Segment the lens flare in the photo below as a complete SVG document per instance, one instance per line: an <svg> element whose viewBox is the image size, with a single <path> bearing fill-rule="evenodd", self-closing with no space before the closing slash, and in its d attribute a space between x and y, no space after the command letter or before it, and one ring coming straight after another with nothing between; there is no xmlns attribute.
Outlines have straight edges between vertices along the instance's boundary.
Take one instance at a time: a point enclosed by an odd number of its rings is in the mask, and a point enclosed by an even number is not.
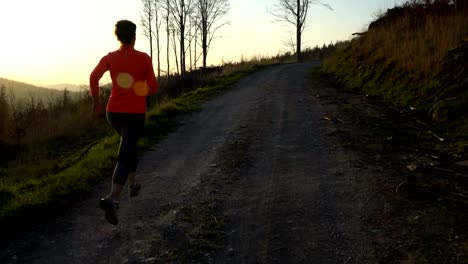
<svg viewBox="0 0 468 264"><path fill-rule="evenodd" d="M148 95L149 91L149 89L148 85L144 82L140 81L141 82L136 82L133 87L134 93L139 96L144 96Z"/></svg>
<svg viewBox="0 0 468 264"><path fill-rule="evenodd" d="M134 82L134 80L132 76L128 73L122 72L124 73L119 73L116 79L117 84L121 87L125 89L127 89L131 88Z"/></svg>

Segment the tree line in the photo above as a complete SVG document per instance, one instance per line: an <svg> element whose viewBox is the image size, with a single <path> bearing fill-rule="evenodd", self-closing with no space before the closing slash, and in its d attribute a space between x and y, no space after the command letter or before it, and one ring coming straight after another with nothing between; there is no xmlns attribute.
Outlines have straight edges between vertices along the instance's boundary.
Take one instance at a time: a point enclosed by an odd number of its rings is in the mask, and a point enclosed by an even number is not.
<svg viewBox="0 0 468 264"><path fill-rule="evenodd" d="M189 70L197 69L197 63L202 59L201 66L205 70L207 66L207 59L212 42L221 28L229 24L224 18L230 10L229 0L142 0L143 7L141 17L141 24L143 31L149 42L151 59L153 56L154 45L156 46L157 74L159 80L161 76L161 55L163 51L162 40L163 29L165 29L165 36L167 65L166 74L168 79L171 70L170 63L171 52L173 52L176 73L184 79L187 71L187 58L189 62L188 66ZM301 51L302 35L306 27L306 22L310 8L316 4L321 5L331 10L331 6L318 0L276 0L273 7L269 12L278 21L292 25L296 34L295 41L285 42L287 46L294 47L297 61L302 61ZM197 48L202 50L197 52Z"/></svg>
<svg viewBox="0 0 468 264"><path fill-rule="evenodd" d="M141 24L143 31L149 42L151 58L156 58L157 62L157 75L159 80L161 77L161 55L163 52L162 40L165 38L166 47L165 51L166 55L166 75L168 79L171 71L171 64L170 57L174 57L175 68L177 75L181 76L183 80L188 70L197 69L197 64L201 58L202 68L206 68L208 55L211 44L219 29L228 24L228 21L222 21L230 9L230 4L228 0L142 0L143 7L141 17ZM197 47L202 49L197 51ZM155 49L156 53L152 53Z"/></svg>

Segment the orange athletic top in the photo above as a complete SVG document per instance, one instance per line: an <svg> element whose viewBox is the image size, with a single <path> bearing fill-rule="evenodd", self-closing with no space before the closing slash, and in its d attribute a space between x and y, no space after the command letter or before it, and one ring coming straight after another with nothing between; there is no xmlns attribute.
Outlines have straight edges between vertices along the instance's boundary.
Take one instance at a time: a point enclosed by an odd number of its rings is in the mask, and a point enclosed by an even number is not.
<svg viewBox="0 0 468 264"><path fill-rule="evenodd" d="M146 96L156 92L158 87L151 59L147 54L136 50L130 45L122 45L120 49L109 53L101 59L99 63L92 72L90 76L90 85L91 93L94 98L98 98L99 92L99 80L106 71L110 71L112 82L112 88L106 110L110 112L125 113L146 113Z"/></svg>

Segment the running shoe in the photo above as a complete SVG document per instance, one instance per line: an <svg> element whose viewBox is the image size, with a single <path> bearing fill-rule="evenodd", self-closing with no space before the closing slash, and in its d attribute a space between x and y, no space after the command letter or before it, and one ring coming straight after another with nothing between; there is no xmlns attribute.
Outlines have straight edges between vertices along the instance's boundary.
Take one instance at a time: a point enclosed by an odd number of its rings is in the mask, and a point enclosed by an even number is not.
<svg viewBox="0 0 468 264"><path fill-rule="evenodd" d="M99 203L99 207L103 210L105 211L105 217L107 221L113 225L118 225L117 210L119 208L119 204L115 201L108 197L106 198L102 198Z"/></svg>

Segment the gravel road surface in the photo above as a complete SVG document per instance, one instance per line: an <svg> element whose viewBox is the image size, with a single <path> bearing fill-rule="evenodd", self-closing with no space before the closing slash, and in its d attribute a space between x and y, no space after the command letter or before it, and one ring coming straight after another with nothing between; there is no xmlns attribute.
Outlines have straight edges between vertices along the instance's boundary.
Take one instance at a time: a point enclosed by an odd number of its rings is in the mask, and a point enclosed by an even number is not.
<svg viewBox="0 0 468 264"><path fill-rule="evenodd" d="M40 227L25 238L14 241L0 255L0 262L6 263L219 263L376 263L384 257L380 250L387 243L385 231L371 219L375 213L386 208L384 199L373 192L372 174L378 170L363 165L358 157L340 147L334 137L333 120L327 117L327 107L317 103L313 86L310 82L311 70L317 63L272 66L246 77L218 98L204 104L201 111L179 118L179 128L143 155L137 172L144 186L138 198L123 198L119 212L119 225L115 227L107 223L97 205L99 198L106 193L109 183L105 182L87 199L77 204L71 212Z"/></svg>

